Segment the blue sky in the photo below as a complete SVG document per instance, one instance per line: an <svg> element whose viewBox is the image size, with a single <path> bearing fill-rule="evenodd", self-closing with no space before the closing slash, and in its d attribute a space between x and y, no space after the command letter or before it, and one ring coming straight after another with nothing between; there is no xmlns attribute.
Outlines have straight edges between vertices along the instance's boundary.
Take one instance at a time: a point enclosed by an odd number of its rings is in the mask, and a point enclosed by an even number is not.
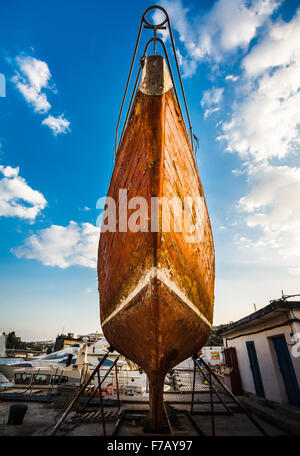
<svg viewBox="0 0 300 456"><path fill-rule="evenodd" d="M6 77L6 97L0 97L0 331L16 330L24 339L53 339L62 329L81 333L99 330L99 310L95 267L98 237L96 200L106 194L113 166L114 130L142 12L153 3L145 1L111 2L50 1L15 1L0 4L0 72ZM211 1L167 0L160 3L170 14L194 132L200 140L197 162L205 192L213 229L216 253L216 281L215 324L236 320L252 312L254 301L258 309L280 295L282 289L287 293L300 293L300 209L298 204L300 187L299 136L300 114L300 3L294 0L223 0Z"/></svg>

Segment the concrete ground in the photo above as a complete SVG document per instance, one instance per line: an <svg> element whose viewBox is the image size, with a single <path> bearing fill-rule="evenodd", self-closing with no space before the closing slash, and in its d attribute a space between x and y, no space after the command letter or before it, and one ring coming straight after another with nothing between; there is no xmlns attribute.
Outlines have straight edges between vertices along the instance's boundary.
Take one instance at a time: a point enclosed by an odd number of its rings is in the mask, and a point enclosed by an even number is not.
<svg viewBox="0 0 300 456"><path fill-rule="evenodd" d="M12 436L27 435L49 435L52 426L57 422L70 400L69 397L66 404L62 404L60 410L53 404L46 404L27 402L28 409L22 425L14 426L7 424L9 409L13 402L0 401L0 436L8 435ZM247 416L239 411L236 405L222 394L223 398L229 407L234 411L234 415L228 415L224 407L216 397L214 397L215 427L215 436L256 436L263 435L252 423ZM135 436L148 435L144 429L147 422L148 406L148 397L133 397L123 396L121 400L121 409L126 411L124 418L121 422L117 435L124 436ZM190 412L191 394L165 393L164 398L166 404L170 404L173 408L174 415L172 419L173 429L175 436L186 436L199 435L185 412ZM82 422L82 415L73 410L56 435L83 436L98 436L103 435L102 422L99 420L95 422ZM203 434L208 436L212 434L209 393L205 391L196 394L192 418ZM257 420L269 435L286 435L284 431L260 418ZM117 418L113 418L106 421L106 433L111 436L114 431ZM105 411L118 411L117 407L105 407ZM88 409L92 411L98 411L99 407L95 406Z"/></svg>

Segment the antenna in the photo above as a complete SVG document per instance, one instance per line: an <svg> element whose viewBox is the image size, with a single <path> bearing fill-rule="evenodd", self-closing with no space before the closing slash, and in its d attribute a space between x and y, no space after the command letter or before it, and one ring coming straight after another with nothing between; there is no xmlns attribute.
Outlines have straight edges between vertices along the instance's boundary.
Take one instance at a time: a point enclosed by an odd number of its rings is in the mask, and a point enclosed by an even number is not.
<svg viewBox="0 0 300 456"><path fill-rule="evenodd" d="M300 296L300 294L286 295L284 294L283 290L281 290L281 294L282 294L281 298L277 299L273 299L269 301L271 303L277 301L286 301L287 299Z"/></svg>
<svg viewBox="0 0 300 456"><path fill-rule="evenodd" d="M289 295L285 295L283 294L281 299L284 300L285 300L289 298L300 296L300 294Z"/></svg>

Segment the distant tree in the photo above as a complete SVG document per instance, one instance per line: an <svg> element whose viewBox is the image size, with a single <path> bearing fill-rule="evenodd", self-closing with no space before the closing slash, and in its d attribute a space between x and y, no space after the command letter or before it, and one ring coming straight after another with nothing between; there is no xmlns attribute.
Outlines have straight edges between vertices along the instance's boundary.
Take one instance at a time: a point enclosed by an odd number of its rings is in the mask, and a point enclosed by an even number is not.
<svg viewBox="0 0 300 456"><path fill-rule="evenodd" d="M222 335L220 334L219 333L220 330L225 328L230 324L233 322L229 322L228 324L222 324L215 326L213 326L210 334L209 338L206 343L205 346L219 346L223 344Z"/></svg>
<svg viewBox="0 0 300 456"><path fill-rule="evenodd" d="M21 338L16 336L15 331L11 331L13 332L9 332L6 339L6 348L9 349L21 349L25 348L26 344L23 342L22 342Z"/></svg>

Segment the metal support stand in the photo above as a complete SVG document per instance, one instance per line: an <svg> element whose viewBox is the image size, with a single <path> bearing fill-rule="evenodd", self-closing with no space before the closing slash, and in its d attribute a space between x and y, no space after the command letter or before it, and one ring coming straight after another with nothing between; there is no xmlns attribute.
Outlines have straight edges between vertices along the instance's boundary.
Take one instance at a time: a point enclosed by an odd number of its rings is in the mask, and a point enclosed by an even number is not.
<svg viewBox="0 0 300 456"><path fill-rule="evenodd" d="M100 383L98 381L98 386L93 390L82 408L81 411L84 411L87 406L92 398L93 398L99 389L101 389L101 385L102 385L109 374L113 368L113 367L117 365L117 360L118 362L119 357L117 357L112 365L107 372L103 378ZM119 393L117 390L117 394Z"/></svg>
<svg viewBox="0 0 300 456"><path fill-rule="evenodd" d="M215 428L214 411L213 394L212 380L211 375L211 371L209 371L209 377L210 391L210 395L211 413L211 418L212 432L212 436L215 436Z"/></svg>
<svg viewBox="0 0 300 456"><path fill-rule="evenodd" d="M104 417L103 402L102 391L101 386L101 382L99 368L97 372L98 377L99 393L99 398L101 414L102 422L103 431L103 435L106 436L106 430Z"/></svg>
<svg viewBox="0 0 300 456"><path fill-rule="evenodd" d="M124 105L136 57L138 49L143 28L154 30L154 37L147 42L141 61L145 57L147 49L150 43L154 41L154 54L156 54L157 41L161 44L164 50L166 57L170 73L173 83L175 95L181 112L181 107L174 80L166 48L163 40L157 37L157 30L166 29L165 23L168 29L176 67L186 113L190 135L190 141L192 150L194 151L193 133L183 85L176 50L175 44L170 21L167 11L162 7L158 5L148 7L144 12L141 20L132 60L122 101L115 132L115 159L118 151L118 131ZM146 15L154 9L159 10L166 16L160 24L152 24L147 20ZM137 77L131 98L132 100L141 70L141 65L140 65ZM131 103L130 101L122 132L124 132ZM121 139L123 135L121 134ZM119 141L120 145L121 140Z"/></svg>
<svg viewBox="0 0 300 456"><path fill-rule="evenodd" d="M29 393L30 399L32 395L32 388L35 383L36 378L39 374L40 370L40 368L39 368L36 374L33 374L31 379Z"/></svg>
<svg viewBox="0 0 300 456"><path fill-rule="evenodd" d="M198 367L203 377L207 382L208 383L211 384L211 387L213 391L223 405L227 412L232 415L233 413L233 411L228 407L223 399L216 389L212 383L212 382L210 383L210 381L203 370L199 364ZM195 361L194 362L195 370L197 368Z"/></svg>
<svg viewBox="0 0 300 456"><path fill-rule="evenodd" d="M109 347L107 352L96 367L90 376L82 386L78 392L75 397L71 402L66 410L62 416L58 421L55 426L50 435L55 435L55 434L65 420L68 415L82 394L93 379L106 359L109 355L109 353L114 351L113 347Z"/></svg>
<svg viewBox="0 0 300 456"><path fill-rule="evenodd" d="M48 391L48 396L51 397L54 386L54 384L56 380L58 369L59 368L57 368L54 376L52 376L52 380L51 385Z"/></svg>
<svg viewBox="0 0 300 456"><path fill-rule="evenodd" d="M195 388L196 372L196 365L194 362L193 382L192 396L191 407L191 412L189 413L193 414L194 400Z"/></svg>
<svg viewBox="0 0 300 456"><path fill-rule="evenodd" d="M224 390L234 401L241 409L246 415L262 434L266 436L268 435L267 433L261 426L254 417L247 409L242 403L226 386L219 378L214 372L208 364L202 359L201 358L201 362L208 371L210 374L210 380L212 375L214 378ZM197 360L197 355L195 355L192 357L195 364L201 372L201 368Z"/></svg>
<svg viewBox="0 0 300 456"><path fill-rule="evenodd" d="M117 363L115 363L115 367L116 381L116 386L117 396L118 406L118 410L120 410L120 403L119 392L118 375L118 368Z"/></svg>

